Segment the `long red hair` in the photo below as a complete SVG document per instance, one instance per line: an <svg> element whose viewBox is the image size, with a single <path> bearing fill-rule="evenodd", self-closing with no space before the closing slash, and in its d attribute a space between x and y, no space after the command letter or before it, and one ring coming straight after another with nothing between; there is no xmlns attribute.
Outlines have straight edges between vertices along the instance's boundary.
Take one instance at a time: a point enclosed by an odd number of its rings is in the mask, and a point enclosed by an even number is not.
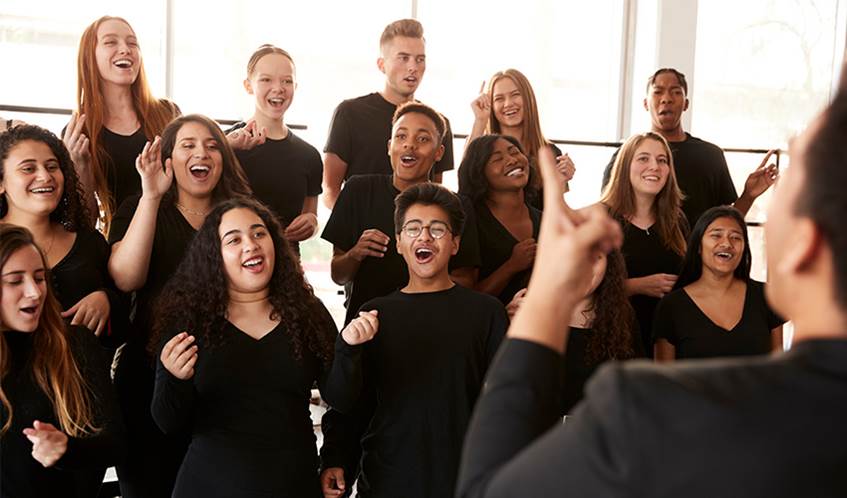
<svg viewBox="0 0 847 498"><path fill-rule="evenodd" d="M132 28L126 20L119 17L103 16L87 27L81 36L78 54L77 111L86 116L85 131L90 143L94 190L99 199L102 213L102 220L107 233L112 215L117 207L106 181L105 169L111 159L102 144L101 136L107 111L102 93L101 79L96 60L97 35L99 27L106 21L117 20ZM151 93L143 64L143 59L139 58L139 73L131 88L133 106L146 138L152 141L179 112L175 105L167 100L154 98Z"/></svg>

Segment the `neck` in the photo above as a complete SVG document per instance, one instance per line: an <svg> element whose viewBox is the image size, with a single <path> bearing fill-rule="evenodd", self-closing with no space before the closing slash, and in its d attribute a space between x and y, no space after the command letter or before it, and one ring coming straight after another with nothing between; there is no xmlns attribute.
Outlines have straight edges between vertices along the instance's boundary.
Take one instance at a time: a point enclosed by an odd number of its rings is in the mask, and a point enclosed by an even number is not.
<svg viewBox="0 0 847 498"><path fill-rule="evenodd" d="M656 126L652 126L652 131L661 135L669 142L681 142L686 140L686 136L681 123L671 130L665 130L661 128Z"/></svg>
<svg viewBox="0 0 847 498"><path fill-rule="evenodd" d="M284 116L278 120L270 118L261 113L256 112L253 117L257 125L258 129L264 128L267 129L267 137L273 139L278 140L286 138L288 134L288 129L284 123Z"/></svg>
<svg viewBox="0 0 847 498"><path fill-rule="evenodd" d="M428 278L424 277L420 277L410 272L410 279L408 285L401 290L406 293L419 293L443 291L451 288L456 285L451 279L446 267L440 273Z"/></svg>
<svg viewBox="0 0 847 498"><path fill-rule="evenodd" d="M272 307L268 298L269 292L268 288L263 289L255 292L244 292L229 288L229 295L228 312L230 316L240 316L246 314L260 313L264 314L264 310L268 310Z"/></svg>
<svg viewBox="0 0 847 498"><path fill-rule="evenodd" d="M724 295L732 286L736 280L733 273L717 273L705 267L704 267L700 278L695 283L698 287L704 288L717 295Z"/></svg>
<svg viewBox="0 0 847 498"><path fill-rule="evenodd" d="M501 125L501 134L512 137L518 140L521 144L525 146L523 139L523 128L521 125L515 126L507 126ZM534 155L538 151L533 151L525 150L526 156Z"/></svg>
<svg viewBox="0 0 847 498"><path fill-rule="evenodd" d="M45 240L51 236L55 227L48 216L38 215L22 212L18 210L10 209L2 220L3 222L27 228L32 234L35 239L41 241Z"/></svg>
<svg viewBox="0 0 847 498"><path fill-rule="evenodd" d="M190 195L179 189L176 202L182 207L192 211L207 213L211 207L211 197L198 197Z"/></svg>
<svg viewBox="0 0 847 498"><path fill-rule="evenodd" d="M136 116L135 110L132 97L131 86L119 85L106 81L102 81L102 91L105 102L105 113L107 118L117 118L129 115Z"/></svg>
<svg viewBox="0 0 847 498"><path fill-rule="evenodd" d="M524 208L525 206L525 198L523 189L516 190L509 190L499 191L489 190L489 191L486 197L486 203L490 209L503 210L510 210Z"/></svg>
<svg viewBox="0 0 847 498"><path fill-rule="evenodd" d="M425 183L429 181L426 177L422 179L410 180L410 181L400 178L395 173L392 177L392 184L398 191L402 192L411 187L417 185Z"/></svg>
<svg viewBox="0 0 847 498"><path fill-rule="evenodd" d="M573 309L570 319L569 324L570 327L583 328L590 328L593 326L594 316L594 311L591 309L593 305L592 295L580 300Z"/></svg>
<svg viewBox="0 0 847 498"><path fill-rule="evenodd" d="M406 95L402 95L397 93L386 84L380 94L384 99L398 107L400 104L414 100L414 94Z"/></svg>
<svg viewBox="0 0 847 498"><path fill-rule="evenodd" d="M648 222L652 225L655 221L654 204L657 196L641 193L635 193L634 199L635 201L635 211L633 215L633 220L637 220L643 222Z"/></svg>

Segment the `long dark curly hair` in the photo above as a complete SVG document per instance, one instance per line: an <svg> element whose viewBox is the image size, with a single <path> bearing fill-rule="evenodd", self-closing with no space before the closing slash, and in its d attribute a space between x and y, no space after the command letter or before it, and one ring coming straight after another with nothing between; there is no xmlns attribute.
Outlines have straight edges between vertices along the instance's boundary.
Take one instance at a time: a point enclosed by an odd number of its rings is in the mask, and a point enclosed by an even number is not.
<svg viewBox="0 0 847 498"><path fill-rule="evenodd" d="M484 200L488 193L490 187L485 172L485 168L494 150L494 143L501 138L516 146L522 154L526 155L521 144L516 138L507 135L489 134L474 139L465 149L463 158L458 170L458 193L467 196L476 204ZM530 165L529 170L529 180L524 188L525 200L534 199L537 195L537 191L532 187L536 173L535 168Z"/></svg>
<svg viewBox="0 0 847 498"><path fill-rule="evenodd" d="M82 188L69 153L63 142L49 130L33 125L20 125L0 134L0 182L4 178L6 169L6 161L11 150L23 141L30 140L43 143L48 146L58 161L64 179L63 194L57 206L50 215L50 220L61 225L68 231L75 232L82 228L93 228L92 219L83 200ZM0 198L0 218L5 217L8 212L8 204L5 193Z"/></svg>
<svg viewBox="0 0 847 498"><path fill-rule="evenodd" d="M638 355L635 348L637 333L637 323L634 310L631 305L625 291L624 283L627 277L623 255L617 250L607 254L607 267L603 278L593 293L592 308L594 315L592 330L587 342L586 358L589 363L598 363L608 360L623 360L633 358Z"/></svg>
<svg viewBox="0 0 847 498"><path fill-rule="evenodd" d="M214 348L224 343L227 338L223 333L226 324L229 299L228 286L221 251L221 241L218 232L223 215L232 209L245 208L257 214L267 228L274 245L275 263L269 285L269 299L272 306L271 319L280 321L290 340L295 358L301 359L305 347L313 353L327 366L331 363L336 332L332 319L305 279L299 261L284 238L282 229L275 216L264 206L253 199L237 197L218 204L208 215L186 252L185 258L156 301L154 312L155 319L149 349L156 352L165 334L186 330L197 336L206 347Z"/></svg>

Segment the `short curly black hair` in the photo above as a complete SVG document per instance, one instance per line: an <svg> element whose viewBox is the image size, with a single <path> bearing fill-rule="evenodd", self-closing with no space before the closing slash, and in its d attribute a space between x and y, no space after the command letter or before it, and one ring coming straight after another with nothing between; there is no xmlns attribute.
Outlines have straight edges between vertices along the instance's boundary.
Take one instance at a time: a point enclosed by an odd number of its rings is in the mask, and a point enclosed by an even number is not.
<svg viewBox="0 0 847 498"><path fill-rule="evenodd" d="M68 231L75 232L82 228L93 228L93 221L84 202L84 197L79 179L69 152L62 141L50 131L35 125L23 124L10 129L0 134L0 182L4 179L6 168L6 161L12 149L23 141L30 140L46 144L57 159L64 179L63 194L57 206L50 215L50 220L59 223ZM0 197L0 218L5 217L8 212L8 204L4 193Z"/></svg>

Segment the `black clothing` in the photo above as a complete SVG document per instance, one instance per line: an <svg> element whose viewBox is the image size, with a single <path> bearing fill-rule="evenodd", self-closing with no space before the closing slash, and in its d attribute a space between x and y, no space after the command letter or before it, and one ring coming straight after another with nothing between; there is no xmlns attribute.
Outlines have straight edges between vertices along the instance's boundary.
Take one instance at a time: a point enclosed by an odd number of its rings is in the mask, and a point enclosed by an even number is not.
<svg viewBox="0 0 847 498"><path fill-rule="evenodd" d="M335 248L346 252L355 246L365 229L377 229L391 238L383 258L368 257L363 260L353 280L348 298L345 324L351 320L363 303L371 299L387 295L408 283L408 272L405 262L396 249L396 231L394 227L394 199L401 192L393 186L391 175L360 175L347 181L339 196L334 209L322 233L322 238L332 243ZM460 244L459 252L450 260L450 269L479 266L479 255L476 240L476 227L469 215Z"/></svg>
<svg viewBox="0 0 847 498"><path fill-rule="evenodd" d="M669 142L673 159L677 182L685 197L682 208L690 227L694 227L701 214L712 207L733 204L738 197L722 150L718 146L687 134L683 142ZM602 183L604 189L610 178L612 169L618 153L619 149L613 155L605 170Z"/></svg>
<svg viewBox="0 0 847 498"><path fill-rule="evenodd" d="M560 354L535 343L513 339L506 341L492 366L467 436L456 497L491 498L523 496L688 497L743 496L749 498L839 497L847 495L847 484L843 471L847 458L847 427L842 423L847 414L847 340L809 340L795 345L790 352L778 356L679 362L669 367L640 362L604 365L588 384L585 399L563 426L553 401L556 394L555 373L562 360Z"/></svg>
<svg viewBox="0 0 847 498"><path fill-rule="evenodd" d="M391 137L392 120L397 106L387 101L378 93L372 93L367 95L343 101L336 107L330 124L330 128L324 152L334 153L348 165L344 181L355 175L376 174L391 174L392 170L387 145ZM448 119L444 118L447 126L445 136L442 142L445 148L442 158L433 165L432 174L453 169L453 138Z"/></svg>
<svg viewBox="0 0 847 498"><path fill-rule="evenodd" d="M541 189L540 168L537 164L538 163L534 155L530 160L533 171L533 175L537 175L539 186L538 191L531 190L527 198L527 204L535 208L540 211L543 211L544 204L543 193L542 187ZM561 149L555 143L548 143L554 156L554 159L562 155Z"/></svg>
<svg viewBox="0 0 847 498"><path fill-rule="evenodd" d="M115 209L119 208L128 197L141 192L141 182L140 177L135 167L136 159L141 152L148 139L144 133L143 127L138 129L131 135L122 135L112 132L103 126L100 138L102 145L108 156L108 160L103 166L107 184L113 197Z"/></svg>
<svg viewBox="0 0 847 498"><path fill-rule="evenodd" d="M104 351L91 332L84 328L75 326L68 329L66 335L79 369L93 397L94 423L101 431L90 437L68 437L67 451L52 467L44 468L31 454L33 445L22 432L24 428L31 428L35 420L51 424L61 430L53 405L47 395L38 385L32 373L33 340L34 334L11 331L2 332L9 354L9 370L2 380L2 388L13 408L12 423L9 429L0 439L0 497L18 498L58 496L77 496L73 490L80 489L81 480L98 475L96 471L115 464L123 455L123 425L115 401ZM96 492L101 482L87 482L86 488ZM0 425L6 422L7 413L0 407Z"/></svg>
<svg viewBox="0 0 847 498"><path fill-rule="evenodd" d="M674 345L677 359L766 354L772 350L772 330L786 322L771 310L765 299L764 286L761 282L750 280L746 286L744 307L740 321L729 331L715 324L700 309L684 289L678 289L666 295L660 302L656 310L653 326L654 340L662 338Z"/></svg>
<svg viewBox="0 0 847 498"><path fill-rule="evenodd" d="M318 196L322 191L321 187L323 166L319 152L289 129L288 135L283 139L266 139L265 143L258 145L250 150L235 150L236 155L246 175L251 188L256 198L271 209L277 216L283 228L287 227L294 219L301 214L306 197ZM241 122L229 129L226 133L245 127L246 123Z"/></svg>
<svg viewBox="0 0 847 498"><path fill-rule="evenodd" d="M362 441L362 468L357 487L360 497L427 497L438 498L452 496L456 480L462 443L473 407L483 385L485 373L506 331L507 319L504 308L492 297L456 285L444 291L410 294L399 291L366 303L361 310L379 310L379 331L369 343L349 347L340 334L336 341L336 361L344 360L348 366L333 372L345 372L347 391L343 393L327 393L327 399L334 408L344 411L351 409L360 394L369 402L373 417Z"/></svg>
<svg viewBox="0 0 847 498"><path fill-rule="evenodd" d="M107 268L110 254L109 246L101 233L91 229L81 228L76 234L74 242L68 253L51 269L52 287L63 311L69 309L82 299L95 291L102 290L108 295L110 306L110 315L109 320L100 337L101 343L112 348L117 347L124 338L129 326L128 317L128 298L116 288Z"/></svg>
<svg viewBox="0 0 847 498"><path fill-rule="evenodd" d="M175 272L196 232L169 198L165 196L159 207L147 278L144 286L135 293L135 313L129 337L121 353L115 373L115 386L128 431L129 454L125 465L117 467L122 495L126 498L170 497L177 471L185 453L188 438L177 435L165 437L152 420L150 412L155 376L153 357L146 351L152 329L154 302L169 279ZM124 237L137 207L140 194L127 199L120 207L113 220L109 236L110 243L114 244Z"/></svg>
<svg viewBox="0 0 847 498"><path fill-rule="evenodd" d="M644 230L626 221L620 220L624 237L623 244L621 249L625 262L628 278L637 278L661 273L678 275L682 264L682 257L664 245L660 235L653 227ZM653 358L653 347L652 326L655 309L659 302L659 298L645 295L632 295L629 299L634 309L639 326L643 350L649 358Z"/></svg>
<svg viewBox="0 0 847 498"><path fill-rule="evenodd" d="M583 398L585 384L598 368L602 362L587 361L587 349L588 341L593 331L589 329L571 327L561 369L562 381L562 401L561 414L566 415L570 413L579 401Z"/></svg>
<svg viewBox="0 0 847 498"><path fill-rule="evenodd" d="M493 273L511 257L514 246L520 242L496 218L485 203L485 200L474 204L475 216L480 258L481 262L478 279L482 281ZM509 303L517 292L527 286L531 272L531 267L514 275L501 293L497 296L504 305ZM542 212L528 205L532 226L532 237L537 240L539 233Z"/></svg>
<svg viewBox="0 0 847 498"><path fill-rule="evenodd" d="M159 427L167 434L190 430L191 443L179 471L173 496L177 498L190 497L321 497L318 472L319 463L309 407L311 388L316 381L323 391L327 373L320 359L303 344L302 359L296 359L286 330L280 324L260 339L255 339L227 321L224 342L211 348L205 346L202 337L197 337L198 357L194 376L188 380L179 380L167 371L161 361L157 361L156 383L151 412ZM327 325L333 323L325 309Z"/></svg>

